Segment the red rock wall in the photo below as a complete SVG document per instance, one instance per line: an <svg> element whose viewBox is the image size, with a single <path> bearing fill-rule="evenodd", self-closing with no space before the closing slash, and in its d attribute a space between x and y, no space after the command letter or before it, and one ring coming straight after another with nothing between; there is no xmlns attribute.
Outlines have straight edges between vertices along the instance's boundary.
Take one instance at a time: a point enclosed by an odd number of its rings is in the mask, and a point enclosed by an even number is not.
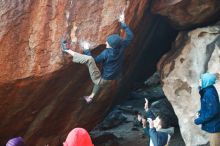
<svg viewBox="0 0 220 146"><path fill-rule="evenodd" d="M138 54L143 52L142 42L150 42L152 37L157 29L156 25L161 22L154 19L151 14L146 15L146 9L149 5L147 0L101 0L97 1L93 0L68 0L64 1L60 0L18 0L16 1L8 0L6 1L0 1L0 98L1 101L0 106L0 145L4 145L9 138L20 135L24 137L27 145L43 145L47 143L54 145L63 140L68 132L73 128L77 126L81 126L90 129L101 120L114 101L114 94L117 90L118 85L114 84L112 89L106 89L101 92L93 103L87 105L80 97L90 94L92 88L92 84L86 67L72 63L70 58L64 56L60 50L60 39L67 32L71 38L73 47L77 52L80 49L78 44L80 40L86 39L93 43L93 47L99 46L105 43L106 36L112 33L119 33L119 25L116 19L125 7L126 21L135 33L135 38L133 42L127 50L125 67L125 72L132 72L133 67ZM157 0L152 2L152 12L167 17L176 28L186 29L197 25L202 25L219 17L219 0L211 0L206 3L204 2L176 0L177 1ZM128 80L124 80L122 86L128 84ZM131 78L128 74L127 79Z"/></svg>
<svg viewBox="0 0 220 146"><path fill-rule="evenodd" d="M218 0L211 0L205 1L207 0L202 1L194 0L154 0L152 3L152 8L151 8L153 13L159 14L168 18L175 28L180 29L191 29L200 26L207 25L212 22L214 22L220 19L220 1Z"/></svg>
<svg viewBox="0 0 220 146"><path fill-rule="evenodd" d="M27 145L43 145L47 143L54 145L61 141L71 129L77 126L81 126L90 129L100 121L112 104L114 92L116 91L117 85L113 85L111 89L102 90L94 102L88 105L80 97L90 94L92 87L92 83L89 77L88 71L85 66L72 63L68 57L64 57L60 49L60 40L62 35L67 32L71 37L73 45L76 51L79 51L78 42L83 39L94 42L94 47L105 43L106 36L114 32L119 32L118 27L117 18L122 10L126 7L126 21L135 32L144 12L148 5L148 1L142 0L129 1L125 0L120 1L116 0L102 0L98 1L92 0L82 0L78 1L74 0L69 0L65 1L59 0L41 0L37 1L31 0L23 0L13 1L0 1L0 25L1 27L0 34L0 117L1 121L0 126L0 145L4 145L7 140L14 136L24 136Z"/></svg>

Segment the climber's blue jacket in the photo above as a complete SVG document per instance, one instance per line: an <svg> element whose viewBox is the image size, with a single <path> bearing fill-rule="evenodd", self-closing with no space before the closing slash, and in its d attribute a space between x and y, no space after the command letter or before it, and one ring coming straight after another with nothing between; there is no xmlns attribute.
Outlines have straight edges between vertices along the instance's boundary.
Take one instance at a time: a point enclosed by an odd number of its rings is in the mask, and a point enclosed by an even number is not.
<svg viewBox="0 0 220 146"><path fill-rule="evenodd" d="M122 39L119 35L115 34L111 35L107 37L107 41L112 48L107 48L103 51L96 57L94 57L96 63L102 63L102 71L101 69L102 78L106 80L112 80L117 79L121 72L123 63L125 58L124 55L125 48L127 47L133 38L133 34L129 27L124 23L121 23L122 30L123 29L124 29L126 33L126 38L124 39ZM84 54L91 56L91 54L90 50L86 50L85 52L84 50Z"/></svg>
<svg viewBox="0 0 220 146"><path fill-rule="evenodd" d="M201 108L199 112L199 118L195 119L195 124L200 125L198 124L202 124L202 129L210 133L213 133L220 132L220 106L218 94L215 87L212 85L215 83L216 79L215 75L207 73L201 76L202 84L202 86L200 92L199 92L201 96L200 100L201 102Z"/></svg>

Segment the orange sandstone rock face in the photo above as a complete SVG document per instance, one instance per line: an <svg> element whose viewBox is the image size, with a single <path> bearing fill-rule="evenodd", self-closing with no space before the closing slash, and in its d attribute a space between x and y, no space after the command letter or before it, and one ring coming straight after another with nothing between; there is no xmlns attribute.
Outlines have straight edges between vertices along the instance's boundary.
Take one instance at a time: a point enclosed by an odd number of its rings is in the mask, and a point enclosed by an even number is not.
<svg viewBox="0 0 220 146"><path fill-rule="evenodd" d="M220 1L218 0L201 1L189 0L154 0L152 6L152 12L167 17L176 28L181 29L186 29L191 28L209 23L220 19Z"/></svg>
<svg viewBox="0 0 220 146"><path fill-rule="evenodd" d="M112 33L119 32L117 20L120 13L125 9L126 17L126 22L135 30L141 19L145 9L148 5L148 1L144 0L128 1L130 0L101 0L97 1L93 0L68 0L64 1L60 0L55 0L51 1L47 0L42 1L26 0L20 0L16 1L0 1L0 27L0 101L0 117L1 121L0 128L0 134L1 140L0 145L4 145L9 138L19 135L24 136L25 140L28 145L43 145L47 143L54 145L64 138L69 130L77 126L88 128L92 128L96 123L100 121L113 102L113 97L116 86L114 84L112 89L103 90L99 95L94 102L88 105L79 98L90 93L92 88L92 83L89 77L88 71L85 66L71 63L70 59L62 54L59 43L62 36L66 33L71 37L72 44L74 51L80 51L79 44L79 40L87 40L93 43L94 47L98 46L105 43L105 38Z"/></svg>

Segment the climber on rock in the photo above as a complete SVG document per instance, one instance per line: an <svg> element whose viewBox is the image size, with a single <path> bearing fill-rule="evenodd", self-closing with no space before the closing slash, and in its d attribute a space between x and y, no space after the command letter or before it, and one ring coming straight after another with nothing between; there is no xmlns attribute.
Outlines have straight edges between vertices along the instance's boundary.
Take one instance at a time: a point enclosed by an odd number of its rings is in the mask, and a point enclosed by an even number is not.
<svg viewBox="0 0 220 146"><path fill-rule="evenodd" d="M201 97L200 100L201 104L201 108L197 114L195 121L194 121L196 125L202 125L202 130L206 131L206 132L210 133L210 146L220 146L220 108L219 97L215 87L214 86L214 85L216 81L216 75L214 74L208 73L204 73L206 74L202 74L200 79L199 82L199 92Z"/></svg>
<svg viewBox="0 0 220 146"><path fill-rule="evenodd" d="M70 49L67 44L68 44L67 40L62 40L61 45L63 51L73 56L73 62L82 64L86 64L89 70L90 76L94 84L93 90L91 94L88 96L83 96L87 103L88 103L92 101L94 97L98 92L101 87L105 87L109 85L112 81L118 79L119 76L121 72L122 67L124 60L124 55L125 49L129 44L133 38L133 34L129 27L125 24L124 19L124 13L120 15L119 20L122 29L124 29L126 33L126 37L127 38L123 39L117 34L113 34L108 36L106 42L106 49L100 53L97 57L92 57L91 55L89 43L85 42L82 43L83 50L83 54L78 53L71 50ZM102 68L101 73L96 64L96 63L100 63L102 64Z"/></svg>

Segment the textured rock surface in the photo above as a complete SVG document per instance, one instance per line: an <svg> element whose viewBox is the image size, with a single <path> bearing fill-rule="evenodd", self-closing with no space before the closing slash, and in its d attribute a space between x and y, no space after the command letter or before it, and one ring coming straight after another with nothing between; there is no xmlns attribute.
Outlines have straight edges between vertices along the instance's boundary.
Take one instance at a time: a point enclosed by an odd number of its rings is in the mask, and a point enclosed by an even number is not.
<svg viewBox="0 0 220 146"><path fill-rule="evenodd" d="M106 36L112 33L119 32L119 26L117 22L117 17L125 7L126 13L126 21L136 33L133 43L127 51L126 58L126 71L130 72L127 78L127 80L136 68L131 68L138 62L138 58L144 54L154 54L156 51L155 57L161 49L169 44L172 39L167 39L173 30L166 28L169 28L159 16L153 16L146 11L148 4L148 0L137 0L133 1L125 0L101 0L97 1L93 0L52 0L37 1L31 0L19 0L15 1L9 0L0 0L0 66L0 117L1 121L0 126L0 145L4 145L6 140L14 136L24 136L28 145L43 145L47 143L54 145L63 140L68 132L76 126L80 126L90 129L101 120L113 102L113 96L117 86L113 85L113 89L103 90L93 103L88 105L79 98L91 92L92 85L87 68L84 66L71 63L70 58L64 57L60 50L59 45L60 38L66 33L71 37L72 43L74 50L79 51L79 41L85 39L91 41L94 48L105 43ZM179 27L187 28L189 26L207 22L205 18L210 18L219 11L218 2L213 0L206 2L207 9L203 6L205 2L188 1L183 3L183 1L171 1L175 3L160 0L153 3L153 11L162 15L167 16ZM164 81L175 65L171 60L177 58L184 45L181 41L187 39L186 35L183 33L179 37L179 44L177 40L175 53L168 58L163 69ZM210 35L210 43L217 35L212 29L213 33L201 33L198 40ZM189 74L195 78L202 72L200 66L195 74L189 70ZM154 66L156 61L152 55L146 62L150 62L149 66ZM217 57L212 56L209 64L216 61ZM209 65L208 69L212 70L219 67L218 63L217 67ZM181 81L181 87L185 88L187 84ZM182 13L188 10L189 17ZM121 85L129 84L126 79ZM172 62L170 70L167 62ZM194 15L194 9L200 11ZM184 135L185 141L190 135ZM201 136L201 142L205 141L203 136ZM187 128L192 128L190 123ZM181 14L174 17L173 14ZM187 107L191 104L185 103ZM180 59L183 63L185 59ZM198 46L201 46L199 41Z"/></svg>
<svg viewBox="0 0 220 146"><path fill-rule="evenodd" d="M90 129L101 120L112 103L115 89L103 90L93 103L89 105L85 104L80 98L84 95L90 93L92 86L86 67L84 66L71 63L70 59L62 56L59 46L59 42L62 35L67 32L71 37L75 51L79 51L78 42L85 39L93 42L94 47L105 43L106 36L114 32L119 32L117 19L122 10L126 8L126 22L135 30L141 19L148 1L144 0L131 1L123 0L101 0L97 1L93 0L66 0L68 1L57 0L49 1L20 0L14 1L10 0L8 1L0 1L0 24L1 28L0 33L0 115L1 122L0 127L0 145L4 145L7 139L19 135L24 136L28 145L43 145L47 143L54 145L63 140L67 133L73 128L77 126L81 126Z"/></svg>
<svg viewBox="0 0 220 146"><path fill-rule="evenodd" d="M165 16L169 19L176 28L186 29L187 28L191 28L203 24L201 25L206 24L213 21L214 20L218 20L220 17L220 1L218 0L207 0L209 1L203 0L198 0L200 1L194 0L153 0L152 12L155 13Z"/></svg>
<svg viewBox="0 0 220 146"><path fill-rule="evenodd" d="M66 1L34 1L28 0L24 1L20 0L15 2L11 1L1 1L1 19L0 42L1 50L0 59L1 57L0 65L1 69L0 76L0 82L6 83L14 80L26 78L32 76L39 76L54 72L63 66L63 59L62 54L59 49L59 42L62 35L66 32L70 34L74 48L78 49L78 42L85 39L94 42L94 46L105 43L106 36L118 30L117 19L122 10L129 7L129 12L127 12L130 16L126 22L130 23L131 19L135 17L137 22L133 22L133 25L136 25L142 16L146 2L143 1L131 2L125 0L119 1L106 1L102 0L97 3L96 1L70 1L72 0ZM138 19L134 13L134 12L139 14Z"/></svg>
<svg viewBox="0 0 220 146"><path fill-rule="evenodd" d="M199 127L194 125L194 118L195 114L198 110L200 105L200 97L197 90L198 86L198 82L200 75L205 72L209 72L216 73L219 77L220 67L220 24L211 27L199 28L189 32L181 32L178 36L173 47L173 49L170 53L163 57L158 66L161 70L160 70L163 83L163 89L165 94L171 103L179 120L182 135L187 146L194 146L198 144L205 144L208 140L207 133L201 131ZM218 91L220 91L220 84L219 79L216 85Z"/></svg>

